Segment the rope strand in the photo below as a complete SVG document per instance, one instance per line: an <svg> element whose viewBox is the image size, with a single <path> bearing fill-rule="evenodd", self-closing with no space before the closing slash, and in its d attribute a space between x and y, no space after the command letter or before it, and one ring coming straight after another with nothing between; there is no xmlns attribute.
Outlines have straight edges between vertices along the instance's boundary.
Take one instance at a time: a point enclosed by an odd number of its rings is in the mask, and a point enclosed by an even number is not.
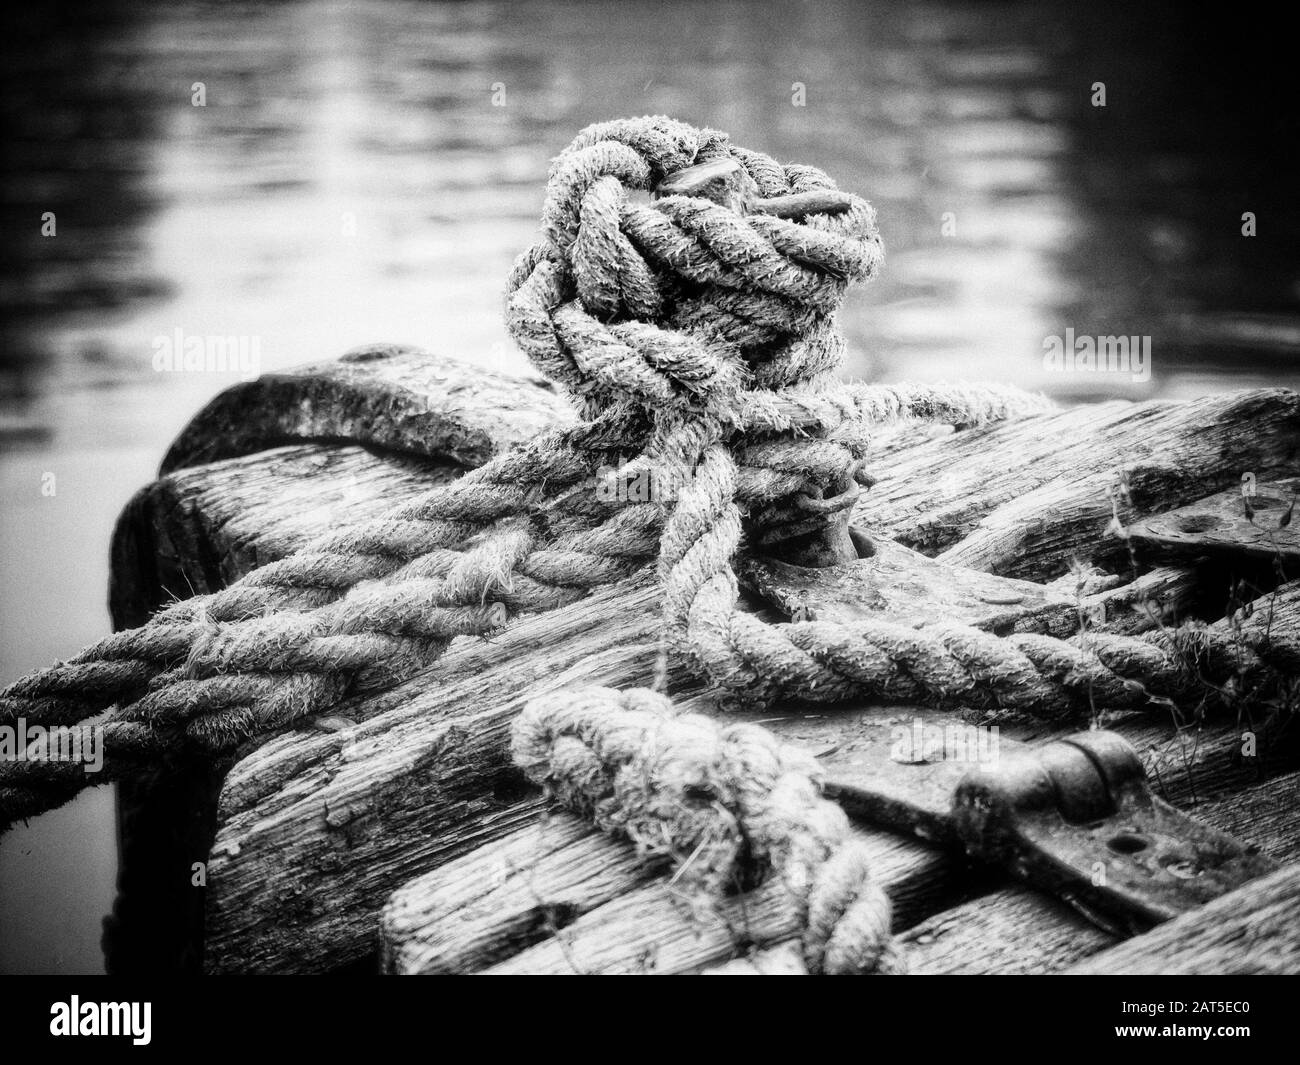
<svg viewBox="0 0 1300 1065"><path fill-rule="evenodd" d="M821 796L821 767L808 752L780 743L770 731L748 723L723 726L704 716L679 714L667 698L646 689L589 688L531 701L511 725L512 756L526 774L572 811L632 840L644 856L672 860L676 881L698 906L707 907L729 889L749 889L774 872L781 877L806 931L802 946L810 973L901 973L904 963L890 935L890 900L872 879L865 849L851 839L848 817L840 807Z"/></svg>

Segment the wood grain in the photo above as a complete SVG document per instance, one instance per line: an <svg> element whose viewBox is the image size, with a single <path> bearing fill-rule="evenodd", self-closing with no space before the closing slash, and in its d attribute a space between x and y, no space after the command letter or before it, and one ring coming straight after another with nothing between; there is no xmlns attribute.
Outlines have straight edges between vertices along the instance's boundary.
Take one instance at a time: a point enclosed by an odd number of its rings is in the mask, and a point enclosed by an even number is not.
<svg viewBox="0 0 1300 1065"><path fill-rule="evenodd" d="M545 430L574 420L571 409L549 382L492 372L467 362L404 345L376 344L355 349L338 359L262 376L227 389L201 410L172 445L161 467L163 475L181 468L243 455L284 444L313 441L346 442L476 466Z"/></svg>
<svg viewBox="0 0 1300 1065"><path fill-rule="evenodd" d="M1071 975L1295 975L1300 969L1300 867L1294 863L1188 914L1066 970Z"/></svg>

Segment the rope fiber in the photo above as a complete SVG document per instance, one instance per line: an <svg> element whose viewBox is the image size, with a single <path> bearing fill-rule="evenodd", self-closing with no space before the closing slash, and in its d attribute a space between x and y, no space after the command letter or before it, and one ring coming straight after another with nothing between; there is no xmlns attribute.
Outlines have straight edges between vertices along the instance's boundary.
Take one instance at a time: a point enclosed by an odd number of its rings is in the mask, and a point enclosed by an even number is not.
<svg viewBox="0 0 1300 1065"><path fill-rule="evenodd" d="M707 717L678 713L669 699L648 689L593 688L555 695L529 703L512 725L512 755L531 780L546 787L567 808L631 839L647 857L669 857L678 867L677 880L706 906L727 890L752 887L774 870L782 877L804 929L803 954L810 973L902 972L903 962L890 936L890 901L872 878L864 845L852 840L845 811L821 795L822 768L808 752L780 743L770 731L751 724L720 725Z"/></svg>

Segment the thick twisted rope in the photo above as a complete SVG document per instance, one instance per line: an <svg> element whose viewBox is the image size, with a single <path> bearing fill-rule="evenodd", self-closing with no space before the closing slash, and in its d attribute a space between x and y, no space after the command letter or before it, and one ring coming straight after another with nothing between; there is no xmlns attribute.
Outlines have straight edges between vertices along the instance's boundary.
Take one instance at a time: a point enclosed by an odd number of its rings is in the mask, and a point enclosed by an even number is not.
<svg viewBox="0 0 1300 1065"><path fill-rule="evenodd" d="M517 765L568 809L632 840L646 857L671 859L677 869L675 881L697 901L710 903L728 889L750 888L774 872L782 878L804 928L803 951L810 973L900 972L903 964L890 936L890 900L870 875L864 847L851 839L848 818L840 807L821 796L822 770L806 751L780 743L770 731L750 724L721 725L701 715L678 714L668 699L647 689L590 688L531 701L512 725L512 753Z"/></svg>
<svg viewBox="0 0 1300 1065"><path fill-rule="evenodd" d="M517 341L538 367L571 390L584 421L543 437L377 519L334 533L216 593L170 607L142 628L110 637L65 663L23 679L0 693L0 721L75 725L101 712L106 771L90 780L77 767L32 760L0 763L0 823L30 815L185 744L216 751L322 710L351 694L391 686L433 661L456 635L489 633L513 614L562 605L658 557L671 641L707 678L751 698L837 699L851 694L1068 711L1095 696L1134 705L1146 698L1125 680L1177 699L1188 691L1187 647L1213 663L1227 663L1229 639L1213 633L1070 644L1032 636L1003 641L955 626L908 630L877 621L842 629L822 622L770 627L736 610L737 586L730 566L747 520L763 542L772 539L770 516L796 512L808 495L850 501L874 424L915 416L967 424L1033 413L1043 405L1013 389L841 386L832 379L844 345L832 318L849 282L872 276L882 257L872 210L862 199L841 196L844 209L791 220L762 213L764 200L817 197L835 189L829 177L810 167L787 166L730 144L724 135L656 117L604 124L586 129L552 166L539 243L519 258L508 284L507 320ZM597 471L629 453L646 468L690 468L695 474L671 506L608 500L593 489ZM736 163L745 179L732 206L680 194L636 204L626 192L649 189L680 168L707 162ZM1273 649L1265 638L1251 645L1262 669Z"/></svg>
<svg viewBox="0 0 1300 1065"><path fill-rule="evenodd" d="M487 634L509 614L554 608L631 572L656 556L664 516L658 506L604 500L591 489L596 470L625 448L627 418L606 417L542 439L371 521L324 535L297 552L254 572L224 590L182 602L159 613L149 624L108 637L66 662L21 679L0 694L0 723L72 727L116 704L108 719L96 723L105 754L104 770L92 779L76 764L46 760L0 761L0 824L29 817L62 803L90 784L105 783L155 764L165 751L185 744L216 752L327 707L359 689L368 671L376 687L393 684L436 657L455 633ZM866 424L930 417L971 425L1029 414L1038 406L1018 390L976 385L958 397L927 386L859 386L838 397L795 394L752 406L744 419L763 430L864 433ZM795 455L772 452L766 466L741 466L738 477L741 498L754 506L787 495L803 484ZM498 528L526 510L534 497L547 534L526 547L522 531ZM544 486L524 494L520 484Z"/></svg>
<svg viewBox="0 0 1300 1065"><path fill-rule="evenodd" d="M1153 697L1185 698L1207 672L1221 680L1242 670L1261 672L1270 641L1260 638L1243 655L1236 635L1220 630L1166 631L1137 638L1089 636L1068 643L1043 636L994 637L970 627L940 624L913 629L882 621L846 626L816 621L774 626L738 609L738 586L731 564L742 540L745 512L736 458L781 455L792 464L805 460L803 491L826 489L855 477L865 448L812 420L797 439L744 426L740 412L776 408L794 396L816 396L828 409L853 404L855 393L831 380L843 345L832 318L848 282L872 277L882 253L871 206L850 195L842 212L811 215L798 223L693 197L669 196L649 206L631 202L626 191L652 188L684 165L733 160L758 200L743 189L729 200L761 207L762 199L835 188L828 176L808 166L788 166L729 144L724 135L656 118L603 124L583 132L552 166L540 241L519 259L510 279L507 317L514 337L536 365L584 402L589 416L620 404L640 405L652 423L640 462L691 466L694 474L678 492L662 533L658 565L664 589L666 630L676 649L715 684L756 700L786 696L823 701L870 695L1029 709L1061 715L1096 701L1125 708L1144 705Z"/></svg>
<svg viewBox="0 0 1300 1065"><path fill-rule="evenodd" d="M656 555L663 514L657 509L601 499L590 490L595 469L627 445L631 419L608 416L576 428L546 436L378 518L323 535L284 559L268 564L221 591L180 602L156 615L148 625L104 638L69 661L23 678L0 693L0 724L12 724L20 717L47 725L73 724L118 703L127 705L141 698L158 677L187 664L190 679L205 676L204 655L194 649L228 626L291 612L309 612L335 602L360 585L372 590L333 614L340 634L385 630L367 614L376 595L388 596L388 624L424 625L445 635L488 631L501 620L498 612L433 613L433 609L471 608L495 600L514 612L543 611L573 600L594 586L617 579ZM977 385L953 402L952 393L929 387L860 386L835 395L792 392L742 410L742 424L760 431L864 435L868 426L920 416L973 425L1033 412L1035 404L1017 390ZM793 441L791 448L757 453L737 470L738 494L747 505L760 505L797 491L804 482ZM548 516L551 539L536 544L511 567L512 547L521 541L507 535L469 560L464 545L532 507L552 506L562 498L565 512ZM302 648L290 659L274 625L260 627L263 671L272 676L287 669L345 672L347 662L318 637L317 656ZM386 648L377 645L369 651L372 664L383 664ZM218 672L235 672L228 659ZM266 727L274 727L272 715L263 715ZM392 591L376 592L375 580Z"/></svg>

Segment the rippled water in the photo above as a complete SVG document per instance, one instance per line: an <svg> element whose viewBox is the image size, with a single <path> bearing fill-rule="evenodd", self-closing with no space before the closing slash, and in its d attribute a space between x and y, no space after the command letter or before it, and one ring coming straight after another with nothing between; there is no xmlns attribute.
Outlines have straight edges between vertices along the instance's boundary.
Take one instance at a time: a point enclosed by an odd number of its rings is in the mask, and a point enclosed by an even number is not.
<svg viewBox="0 0 1300 1065"><path fill-rule="evenodd" d="M191 413L236 374L155 372L154 338L182 334L256 337L263 371L319 359L376 339L410 341L503 368L523 368L499 321L503 276L534 231L548 161L583 124L615 116L658 112L727 130L738 143L820 166L876 204L889 254L882 279L852 295L843 315L856 377L1009 379L1065 398L1181 396L1246 384L1297 383L1300 319L1293 85L1268 53L1268 29L1239 34L1175 5L928 3L418 3L94 4L68 14L14 12L1 104L8 129L0 299L6 318L0 373L0 682L74 651L105 631L106 550L113 519ZM108 791L100 791L0 841L0 969L97 969L99 920L111 901L115 852ZM1152 376L1046 373L1044 338L1075 334L1151 336ZM1254 212L1259 235L1242 236L1242 213ZM55 213L56 236L41 235L43 213ZM1093 107L1094 82L1105 82L1106 107ZM201 81L207 106L191 103ZM41 494L50 472L58 493Z"/></svg>

